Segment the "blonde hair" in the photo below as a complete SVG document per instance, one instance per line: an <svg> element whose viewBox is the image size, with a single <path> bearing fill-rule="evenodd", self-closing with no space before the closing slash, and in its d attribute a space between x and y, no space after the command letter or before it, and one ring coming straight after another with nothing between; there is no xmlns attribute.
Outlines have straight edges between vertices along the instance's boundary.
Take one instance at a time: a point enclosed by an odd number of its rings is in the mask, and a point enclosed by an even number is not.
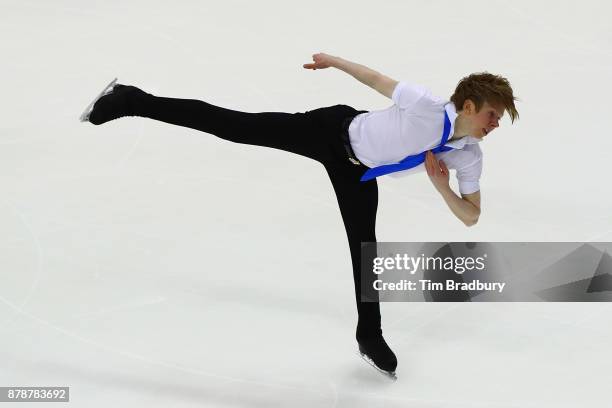
<svg viewBox="0 0 612 408"><path fill-rule="evenodd" d="M485 101L496 108L502 108L509 113L512 123L519 118L519 114L513 102L520 99L513 96L513 91L508 80L506 78L486 72L479 72L470 75L461 79L450 99L454 104L457 111L462 110L465 100L469 99L473 101L476 107L477 113L481 109Z"/></svg>

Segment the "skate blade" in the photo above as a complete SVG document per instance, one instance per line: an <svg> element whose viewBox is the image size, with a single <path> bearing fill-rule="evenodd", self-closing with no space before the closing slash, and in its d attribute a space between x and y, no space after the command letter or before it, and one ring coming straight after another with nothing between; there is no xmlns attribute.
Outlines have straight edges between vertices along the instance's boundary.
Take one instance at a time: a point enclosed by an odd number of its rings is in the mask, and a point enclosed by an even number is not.
<svg viewBox="0 0 612 408"><path fill-rule="evenodd" d="M395 372L391 372L383 370L376 366L376 364L366 355L362 353L358 350L358 353L364 361L365 361L379 372L383 374L390 379L394 381L398 380L397 379L397 376Z"/></svg>
<svg viewBox="0 0 612 408"><path fill-rule="evenodd" d="M114 78L102 91L87 107L81 115L80 114L79 120L82 122L87 122L89 119L90 114L93 109L93 107L98 100L103 96L107 94L111 91L115 84L118 78Z"/></svg>

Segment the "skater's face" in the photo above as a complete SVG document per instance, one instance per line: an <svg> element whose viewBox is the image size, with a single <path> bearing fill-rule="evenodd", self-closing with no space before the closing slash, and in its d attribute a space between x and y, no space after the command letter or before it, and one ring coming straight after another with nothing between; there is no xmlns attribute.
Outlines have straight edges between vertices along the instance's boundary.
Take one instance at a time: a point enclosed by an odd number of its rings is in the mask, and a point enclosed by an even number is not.
<svg viewBox="0 0 612 408"><path fill-rule="evenodd" d="M499 120L503 117L504 111L503 107L494 107L485 101L480 110L476 113L475 104L469 99L465 101L463 112L471 122L471 135L479 139L482 139L489 134L496 128L499 126Z"/></svg>

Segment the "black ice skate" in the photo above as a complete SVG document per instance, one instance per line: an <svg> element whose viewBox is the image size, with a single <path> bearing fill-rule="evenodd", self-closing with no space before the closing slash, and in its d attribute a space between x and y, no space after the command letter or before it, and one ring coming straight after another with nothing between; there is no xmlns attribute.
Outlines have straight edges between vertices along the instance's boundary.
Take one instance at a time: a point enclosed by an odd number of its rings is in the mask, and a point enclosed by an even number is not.
<svg viewBox="0 0 612 408"><path fill-rule="evenodd" d="M89 117L95 103L103 96L111 92L113 87L115 84L117 80L117 78L116 78L110 82L95 99L91 102L80 116L79 119L81 122L85 122L89 120Z"/></svg>
<svg viewBox="0 0 612 408"><path fill-rule="evenodd" d="M88 121L93 124L98 125L121 117L134 115L132 103L135 95L145 95L146 93L136 87L116 84L117 78L114 78L88 106L80 117L80 121L84 122Z"/></svg>
<svg viewBox="0 0 612 408"><path fill-rule="evenodd" d="M363 359L379 371L395 381L397 378L395 371L397 364L397 360L395 355L389 347L382 336L378 336L371 338L366 338L358 340L359 348L359 353Z"/></svg>

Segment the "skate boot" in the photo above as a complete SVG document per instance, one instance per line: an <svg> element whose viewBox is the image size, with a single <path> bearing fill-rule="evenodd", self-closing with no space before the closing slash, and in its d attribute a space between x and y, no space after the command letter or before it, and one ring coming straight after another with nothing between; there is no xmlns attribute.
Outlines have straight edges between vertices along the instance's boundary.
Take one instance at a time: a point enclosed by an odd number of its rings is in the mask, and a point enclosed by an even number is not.
<svg viewBox="0 0 612 408"><path fill-rule="evenodd" d="M80 117L81 122L88 121L95 125L99 125L115 119L127 116L136 116L135 109L137 97L149 95L137 87L116 84L117 77L102 90L102 91L89 105Z"/></svg>
<svg viewBox="0 0 612 408"><path fill-rule="evenodd" d="M397 380L395 370L397 366L397 358L385 341L381 334L371 337L357 337L359 348L359 352L362 358L380 372L384 374L394 381Z"/></svg>

